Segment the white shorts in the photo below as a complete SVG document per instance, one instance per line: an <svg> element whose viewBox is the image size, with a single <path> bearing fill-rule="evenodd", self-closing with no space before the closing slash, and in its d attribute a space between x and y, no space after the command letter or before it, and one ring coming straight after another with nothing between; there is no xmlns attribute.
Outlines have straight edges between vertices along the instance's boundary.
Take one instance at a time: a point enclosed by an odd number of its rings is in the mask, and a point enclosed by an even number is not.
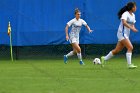
<svg viewBox="0 0 140 93"><path fill-rule="evenodd" d="M79 43L79 38L73 38L75 37L69 39L69 40L71 44L74 43L80 44Z"/></svg>
<svg viewBox="0 0 140 93"><path fill-rule="evenodd" d="M118 41L122 41L124 39L130 39L128 38L130 37L125 34L117 32L119 33L117 33Z"/></svg>

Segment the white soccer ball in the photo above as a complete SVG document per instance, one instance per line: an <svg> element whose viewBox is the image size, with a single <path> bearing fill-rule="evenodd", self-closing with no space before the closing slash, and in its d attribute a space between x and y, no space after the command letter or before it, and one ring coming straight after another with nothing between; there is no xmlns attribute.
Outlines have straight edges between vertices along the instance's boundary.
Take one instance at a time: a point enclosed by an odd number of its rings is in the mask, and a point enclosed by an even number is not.
<svg viewBox="0 0 140 93"><path fill-rule="evenodd" d="M101 62L99 58L95 58L93 61L94 64L101 64Z"/></svg>

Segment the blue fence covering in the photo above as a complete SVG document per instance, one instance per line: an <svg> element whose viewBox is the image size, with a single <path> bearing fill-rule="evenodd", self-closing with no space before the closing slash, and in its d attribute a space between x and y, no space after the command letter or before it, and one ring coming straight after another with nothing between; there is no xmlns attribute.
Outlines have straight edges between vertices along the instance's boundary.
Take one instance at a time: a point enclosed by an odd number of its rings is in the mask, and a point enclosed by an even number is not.
<svg viewBox="0 0 140 93"><path fill-rule="evenodd" d="M69 44L65 39L65 34L64 29L66 25L67 22L73 18L74 18L74 11L75 7L80 9L82 13L82 17L94 31L92 34L89 34L85 27L83 26L81 31L80 34L80 44L115 44L117 41L117 37L116 35L118 27L120 22L118 19L117 14L118 10L126 4L126 3L131 0L1 0L0 5L0 44L5 44L9 45L9 38L7 34L7 30L8 22L9 20L11 23L12 31L12 35L13 45L16 46L40 45L52 45L65 44ZM139 0L136 0L138 9L136 13L136 26L140 31L140 5ZM140 43L140 33L135 33L131 32L131 34L130 38L133 43Z"/></svg>

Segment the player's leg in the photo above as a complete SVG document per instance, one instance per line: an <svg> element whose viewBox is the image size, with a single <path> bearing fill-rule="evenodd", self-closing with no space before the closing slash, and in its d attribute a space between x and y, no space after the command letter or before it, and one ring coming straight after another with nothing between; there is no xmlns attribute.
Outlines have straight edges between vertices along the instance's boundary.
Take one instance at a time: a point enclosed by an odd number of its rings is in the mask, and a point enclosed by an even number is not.
<svg viewBox="0 0 140 93"><path fill-rule="evenodd" d="M69 40L73 48L73 51L70 51L68 54L64 55L64 63L67 64L68 58L68 57L72 56L76 54L76 51L72 44L76 42L76 39L74 38L70 38L70 40Z"/></svg>
<svg viewBox="0 0 140 93"><path fill-rule="evenodd" d="M73 51L70 51L68 54L64 55L64 63L67 64L68 59L71 55L72 56L76 54L76 51L73 47Z"/></svg>
<svg viewBox="0 0 140 93"><path fill-rule="evenodd" d="M68 54L64 55L64 63L67 64L68 57L72 56L76 54L77 54L77 50L74 45L76 43L78 43L76 38L70 38L70 40L69 40L72 46L73 50L74 51L69 52Z"/></svg>
<svg viewBox="0 0 140 93"><path fill-rule="evenodd" d="M106 61L110 59L115 55L121 51L124 47L123 43L119 41L116 46L116 48L111 51L105 56L101 57L101 61L103 65L105 60Z"/></svg>
<svg viewBox="0 0 140 93"><path fill-rule="evenodd" d="M136 68L138 66L133 65L131 62L132 56L133 46L130 41L129 39L125 39L121 41L123 44L127 49L126 57L128 65L128 68Z"/></svg>
<svg viewBox="0 0 140 93"><path fill-rule="evenodd" d="M113 50L112 51L112 55L116 55L117 54L121 51L123 51L121 50L125 47L124 46L123 44L120 40L117 44L115 49Z"/></svg>
<svg viewBox="0 0 140 93"><path fill-rule="evenodd" d="M76 54L76 51L72 45L73 49L73 51L71 51L67 54L66 55L67 58Z"/></svg>
<svg viewBox="0 0 140 93"><path fill-rule="evenodd" d="M80 60L80 64L83 65L84 65L84 61L83 63L82 58L81 49L78 43L72 43L73 48L75 49L79 60Z"/></svg>

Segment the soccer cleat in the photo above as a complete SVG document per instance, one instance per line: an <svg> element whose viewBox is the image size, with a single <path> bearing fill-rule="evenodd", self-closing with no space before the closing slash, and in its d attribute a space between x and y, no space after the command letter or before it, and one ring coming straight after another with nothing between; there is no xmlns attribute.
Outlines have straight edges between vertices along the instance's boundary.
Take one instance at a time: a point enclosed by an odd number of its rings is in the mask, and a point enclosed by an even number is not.
<svg viewBox="0 0 140 93"><path fill-rule="evenodd" d="M104 67L105 61L104 56L102 56L101 59L101 66Z"/></svg>
<svg viewBox="0 0 140 93"><path fill-rule="evenodd" d="M81 65L85 65L83 61L80 61L79 64Z"/></svg>
<svg viewBox="0 0 140 93"><path fill-rule="evenodd" d="M128 67L129 69L133 69L138 67L133 64L129 64Z"/></svg>
<svg viewBox="0 0 140 93"><path fill-rule="evenodd" d="M64 63L67 64L68 57L65 55L64 56Z"/></svg>

